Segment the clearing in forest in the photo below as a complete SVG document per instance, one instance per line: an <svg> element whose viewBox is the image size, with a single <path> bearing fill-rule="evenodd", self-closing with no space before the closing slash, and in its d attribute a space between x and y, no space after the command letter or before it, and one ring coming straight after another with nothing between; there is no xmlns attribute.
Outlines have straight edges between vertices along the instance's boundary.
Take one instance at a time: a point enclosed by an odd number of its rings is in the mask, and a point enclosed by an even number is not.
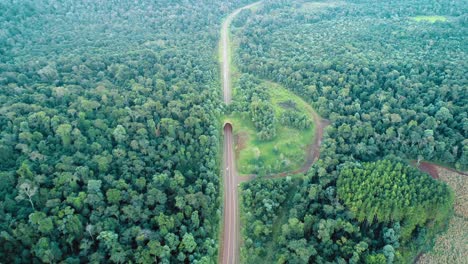
<svg viewBox="0 0 468 264"><path fill-rule="evenodd" d="M344 2L338 1L334 2L304 2L299 10L303 12L316 12L321 11L321 9L327 8L331 8L339 6L344 5Z"/></svg>
<svg viewBox="0 0 468 264"><path fill-rule="evenodd" d="M450 221L447 231L436 238L434 248L429 252L422 255L417 262L418 264L455 263L465 263L468 258L468 253L467 249L468 241L468 187L468 177L466 176L441 167L437 167L438 173L440 180L444 181L455 191L454 216Z"/></svg>
<svg viewBox="0 0 468 264"><path fill-rule="evenodd" d="M446 22L447 20L447 18L443 16L417 16L412 18L414 21L421 22L427 22L434 23L438 21L442 22Z"/></svg>
<svg viewBox="0 0 468 264"><path fill-rule="evenodd" d="M258 134L250 115L247 113L236 113L231 115L227 118L233 125L236 144L236 161L239 174L254 174L263 175L288 171L292 171L300 168L307 160L307 154L308 147L312 144L314 139L315 125L313 122L313 111L312 107L299 97L278 84L265 81L262 84L266 89L270 97L269 102L273 108L276 120L276 136L269 140L263 140L259 139ZM306 115L312 124L307 128L297 128L290 126L283 125L280 121L282 117L287 111L293 111L297 113Z"/></svg>

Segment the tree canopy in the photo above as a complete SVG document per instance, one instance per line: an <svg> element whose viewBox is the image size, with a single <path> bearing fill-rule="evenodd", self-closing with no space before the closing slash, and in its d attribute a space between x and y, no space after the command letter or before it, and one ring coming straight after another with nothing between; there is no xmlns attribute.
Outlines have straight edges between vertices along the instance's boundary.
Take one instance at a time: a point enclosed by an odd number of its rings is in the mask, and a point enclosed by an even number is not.
<svg viewBox="0 0 468 264"><path fill-rule="evenodd" d="M1 1L0 9L0 260L6 263L42 262L49 263L131 263L208 263L217 260L217 235L219 216L219 129L217 121L222 111L218 75L218 64L214 57L221 21L224 16L248 1L85 1L28 0L24 1Z"/></svg>
<svg viewBox="0 0 468 264"><path fill-rule="evenodd" d="M235 55L235 62L241 72L281 84L309 102L322 117L330 121L322 142L319 159L308 172L293 179L294 185L289 185L287 178L268 186L262 181L243 185L243 195L262 193L261 200L276 200L273 216L261 202L242 201L242 211L252 225L246 227L243 234L246 242L242 251L245 262L315 263L411 263L419 251L428 249L435 234L443 229L451 213L453 196L447 186L410 167L408 160L430 160L463 170L468 167L467 123L468 103L466 77L467 49L465 32L467 7L459 2L419 1L402 1L380 2L365 0L354 0L337 2L283 1L267 0L258 10L242 12L234 23L234 33L239 42ZM448 18L432 23L418 21L414 17L434 14ZM287 113L278 122L288 122L298 118Z"/></svg>

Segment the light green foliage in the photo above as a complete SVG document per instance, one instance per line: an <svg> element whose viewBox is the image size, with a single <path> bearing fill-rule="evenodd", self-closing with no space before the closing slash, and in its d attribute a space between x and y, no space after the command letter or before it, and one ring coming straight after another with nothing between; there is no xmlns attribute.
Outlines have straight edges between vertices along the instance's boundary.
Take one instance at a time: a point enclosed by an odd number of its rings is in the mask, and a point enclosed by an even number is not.
<svg viewBox="0 0 468 264"><path fill-rule="evenodd" d="M121 125L119 125L114 129L113 134L113 135L115 139L118 143L122 143L127 137L127 134L125 128Z"/></svg>
<svg viewBox="0 0 468 264"><path fill-rule="evenodd" d="M257 138L263 141L275 139L276 135L276 119L273 108L270 103L263 101L259 100L251 103L250 112L252 117L252 121L258 131L257 134Z"/></svg>
<svg viewBox="0 0 468 264"><path fill-rule="evenodd" d="M33 174L30 168L26 162L23 162L20 167L16 172L21 178L29 180L33 180Z"/></svg>
<svg viewBox="0 0 468 264"><path fill-rule="evenodd" d="M284 125L292 127L299 129L306 129L310 127L312 122L309 116L306 115L294 110L289 110L291 111L285 111L281 116L280 122Z"/></svg>
<svg viewBox="0 0 468 264"><path fill-rule="evenodd" d="M37 212L30 214L29 219L30 222L37 227L38 231L42 233L47 234L51 232L53 230L54 226L51 218L49 218L42 212Z"/></svg>
<svg viewBox="0 0 468 264"><path fill-rule="evenodd" d="M268 82L262 82L248 75L242 75L239 80L239 95L235 96L234 106L240 113L230 115L227 119L232 122L235 134L238 138L238 146L239 154L236 159L238 171L243 174L248 174L253 173L264 174L294 170L302 166L306 159L307 155L307 146L313 142L314 138L314 125L312 121L312 115L313 109L299 97L279 85ZM270 140L266 140L262 135L268 134L270 130L266 130L263 132L258 132L254 122L250 122L250 109L247 103L251 100L255 100L250 106L261 106L268 109L268 120L275 120L268 126L274 126L274 132L275 136ZM295 113L292 115L299 116L298 121L289 122L284 120L284 116L289 113ZM273 111L274 116L271 116Z"/></svg>
<svg viewBox="0 0 468 264"><path fill-rule="evenodd" d="M181 249L190 253L192 253L194 249L195 249L197 245L192 234L186 233L183 237L182 242L180 245L180 247Z"/></svg>
<svg viewBox="0 0 468 264"><path fill-rule="evenodd" d="M412 19L418 22L427 22L434 23L439 21L442 22L446 22L447 20L447 18L443 16L415 16L417 17L413 17Z"/></svg>
<svg viewBox="0 0 468 264"><path fill-rule="evenodd" d="M387 264L387 260L384 254L378 253L380 254L367 255L365 263L368 264Z"/></svg>
<svg viewBox="0 0 468 264"><path fill-rule="evenodd" d="M108 190L107 190L106 194L108 202L114 204L118 204L120 202L121 198L121 194L120 190L114 189L110 189Z"/></svg>
<svg viewBox="0 0 468 264"><path fill-rule="evenodd" d="M116 244L118 239L118 235L111 231L102 231L97 238L97 239L102 241L107 248L108 249L109 249L113 248Z"/></svg>
<svg viewBox="0 0 468 264"><path fill-rule="evenodd" d="M69 146L71 142L71 132L72 128L70 124L60 124L56 130L56 134L60 136L61 139L64 146Z"/></svg>
<svg viewBox="0 0 468 264"><path fill-rule="evenodd" d="M375 220L379 222L386 222L403 221L413 226L422 225L429 219L438 219L440 214L447 215L453 202L453 198L447 185L436 181L428 175L421 172L416 169L400 163L392 162L388 160L384 160L372 163L365 163L361 165L347 165L340 170L339 177L337 182L338 196L351 210L359 221L366 221L371 223ZM411 228L407 232L412 232Z"/></svg>

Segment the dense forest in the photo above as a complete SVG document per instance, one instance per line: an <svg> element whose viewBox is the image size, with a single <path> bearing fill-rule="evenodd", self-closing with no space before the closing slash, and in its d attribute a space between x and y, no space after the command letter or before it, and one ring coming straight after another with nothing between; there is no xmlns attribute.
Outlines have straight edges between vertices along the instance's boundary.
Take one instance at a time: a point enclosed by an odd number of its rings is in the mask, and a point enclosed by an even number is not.
<svg viewBox="0 0 468 264"><path fill-rule="evenodd" d="M216 262L218 249L219 195L219 117L221 113L218 65L215 57L220 25L224 16L248 1L83 1L30 0L26 1L1 1L0 7L0 263L85 263L209 263Z"/></svg>
<svg viewBox="0 0 468 264"><path fill-rule="evenodd" d="M233 105L229 106L231 111L237 113L246 113L251 119L257 131L257 135L260 140L269 140L275 138L277 129L276 125L277 121L275 115L273 107L269 101L270 97L266 90L267 88L263 86L259 80L252 76L247 74L245 74L240 76L237 88L239 100L234 101Z"/></svg>
<svg viewBox="0 0 468 264"><path fill-rule="evenodd" d="M236 86L237 93L233 104L229 106L228 111L232 113L243 114L249 116L257 130L257 135L260 140L267 141L276 137L277 123L285 126L300 129L305 129L310 127L312 123L311 119L305 114L297 110L295 102L285 97L283 102L280 103L283 108L283 112L278 121L275 115L274 107L270 101L270 96L267 90L266 84L262 83L258 78L248 74L242 74L237 81Z"/></svg>
<svg viewBox="0 0 468 264"><path fill-rule="evenodd" d="M320 158L307 173L283 179L259 179L241 186L244 245L241 259L246 263L409 263L419 251L428 249L435 234L443 230L452 210L453 194L446 185L409 166L409 160L428 160L463 170L468 169L467 22L467 1L405 0L389 1L351 0L336 2L309 2L302 0L265 0L257 10L243 10L233 22L236 45L235 63L240 72L238 87L243 99L226 108L221 104L219 64L216 57L222 19L233 10L252 2L248 0L222 1L168 0L144 1L7 0L0 2L0 263L214 263L218 261L219 227L221 208L220 175L221 117L232 112L247 112L261 139L267 141L275 137L279 124L300 129L312 127L311 120L301 112L288 111L276 118L262 83L267 80L279 83L311 104L330 124L322 141ZM432 15L443 17L432 23L416 17Z"/></svg>
<svg viewBox="0 0 468 264"><path fill-rule="evenodd" d="M428 249L435 234L443 229L452 212L453 194L445 184L437 181L409 166L409 160L427 160L464 170L468 169L468 100L467 79L468 43L466 38L467 6L463 1L401 1L381 2L358 0L336 2L280 1L268 0L259 10L244 10L234 22L238 48L235 55L237 65L242 73L277 82L291 90L309 102L322 116L330 121L321 148L320 160L306 173L291 179L275 180L274 184L261 179L242 186L242 212L246 225L243 231L245 242L241 255L246 263L401 263L411 263L418 252ZM444 16L444 21L429 22L413 17L430 15Z"/></svg>
<svg viewBox="0 0 468 264"><path fill-rule="evenodd" d="M392 153L415 159L419 156L423 159L449 164L463 170L468 169L468 127L467 66L466 15L467 7L461 2L431 2L432 10L427 10L428 4L416 1L409 3L400 1L390 4L368 1L351 1L327 8L320 5L309 5L303 1L282 1L280 6L277 1L268 1L264 8L249 16L247 11L238 19L244 21L244 29L237 34L240 41L237 62L242 71L275 81L285 85L308 100L320 114L334 123L326 145L340 145L336 152L340 161L352 158L369 161L375 157ZM413 21L411 17L425 13L445 15L451 19L446 22L427 23Z"/></svg>
<svg viewBox="0 0 468 264"><path fill-rule="evenodd" d="M243 185L242 198L244 209L244 221L249 222L244 231L246 238L243 254L246 263L266 263L276 260L281 263L408 263L415 252L427 247L428 240L443 229L446 221L452 210L453 196L448 186L433 179L414 168L409 168L394 156L388 159L374 163L348 163L338 170L338 183L335 187L334 173L327 174L321 165L315 165L305 176L278 180L257 180Z"/></svg>

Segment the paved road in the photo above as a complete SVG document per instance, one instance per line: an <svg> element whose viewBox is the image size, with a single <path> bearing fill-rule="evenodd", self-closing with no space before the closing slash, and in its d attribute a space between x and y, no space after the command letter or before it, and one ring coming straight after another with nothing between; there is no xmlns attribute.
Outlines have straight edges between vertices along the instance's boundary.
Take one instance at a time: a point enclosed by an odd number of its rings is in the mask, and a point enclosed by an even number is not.
<svg viewBox="0 0 468 264"><path fill-rule="evenodd" d="M224 101L227 105L231 102L231 98L230 75L231 74L230 69L230 57L229 34L229 28L232 21L242 10L247 9L253 8L261 3L261 1L248 5L243 7L236 10L227 17L223 23L221 35L222 42L221 50L222 48L222 65L223 83Z"/></svg>
<svg viewBox="0 0 468 264"><path fill-rule="evenodd" d="M240 233L239 228L238 197L237 192L238 180L235 166L233 145L234 145L233 139L232 126L228 123L224 128L224 149L223 162L224 166L223 170L224 180L224 223L222 239L222 249L220 252L220 263L227 264L237 264L239 261L239 241ZM230 64L229 28L232 19L242 10L251 8L259 4L259 1L236 10L227 17L222 26L221 38L222 40L221 46L222 52L222 68L223 84L224 102L229 105L231 101Z"/></svg>
<svg viewBox="0 0 468 264"><path fill-rule="evenodd" d="M221 263L238 263L239 247L239 238L240 234L239 229L238 198L237 191L237 177L235 165L233 146L233 138L232 127L230 124L226 124L224 128L224 192L225 196L224 203L224 220L223 239L222 248Z"/></svg>

